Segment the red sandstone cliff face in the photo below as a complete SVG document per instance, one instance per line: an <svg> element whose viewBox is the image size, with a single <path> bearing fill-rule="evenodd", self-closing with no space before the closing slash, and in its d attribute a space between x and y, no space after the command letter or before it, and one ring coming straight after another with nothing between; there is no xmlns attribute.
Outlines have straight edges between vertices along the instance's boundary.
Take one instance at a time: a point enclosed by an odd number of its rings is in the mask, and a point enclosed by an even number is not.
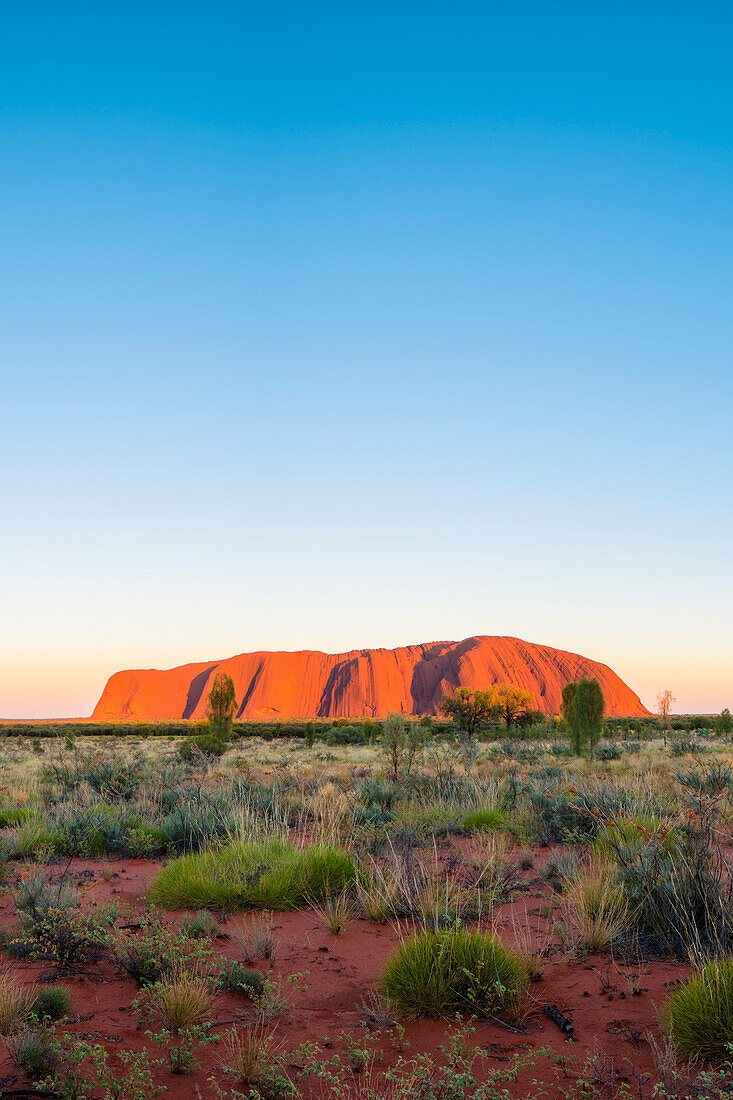
<svg viewBox="0 0 733 1100"><path fill-rule="evenodd" d="M649 713L638 697L609 667L578 655L508 637L476 636L460 642L437 642L394 649L358 650L342 654L327 654L315 651L246 653L223 660L181 666L170 670L134 670L117 672L110 678L91 717L99 721L205 718L206 699L215 675L222 670L232 677L235 685L239 719L282 719L310 717L380 717L391 713L436 714L441 697L461 685L474 689L509 682L533 694L537 707L547 714L559 714L563 685L583 677L598 677L606 700L607 714L614 716L643 716Z"/></svg>

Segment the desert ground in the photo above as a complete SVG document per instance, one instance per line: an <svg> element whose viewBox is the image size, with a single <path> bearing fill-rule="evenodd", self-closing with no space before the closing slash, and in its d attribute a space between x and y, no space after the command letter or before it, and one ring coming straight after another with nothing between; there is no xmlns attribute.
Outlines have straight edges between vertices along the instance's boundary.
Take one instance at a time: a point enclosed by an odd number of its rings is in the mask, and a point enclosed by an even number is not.
<svg viewBox="0 0 733 1100"><path fill-rule="evenodd" d="M171 1098L390 1097L647 1097L728 1094L726 1049L692 1051L670 1014L670 1001L697 967L731 952L733 923L728 857L733 829L733 749L713 731L616 735L600 743L593 760L575 756L556 721L521 736L462 738L443 731L412 741L408 722L397 739L362 743L358 726L337 726L331 745L317 738L241 739L217 758L172 737L129 734L123 740L92 736L4 737L0 743L1 945L0 1011L2 1096L141 1098L164 1093Z"/></svg>

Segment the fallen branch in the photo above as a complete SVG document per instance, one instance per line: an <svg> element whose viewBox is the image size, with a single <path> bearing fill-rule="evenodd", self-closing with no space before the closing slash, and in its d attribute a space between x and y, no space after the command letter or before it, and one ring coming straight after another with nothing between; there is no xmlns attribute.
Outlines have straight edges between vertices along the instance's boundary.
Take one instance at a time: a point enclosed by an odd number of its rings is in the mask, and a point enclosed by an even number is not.
<svg viewBox="0 0 733 1100"><path fill-rule="evenodd" d="M570 1035L574 1034L574 1026L570 1020L555 1006L545 1005L543 1009L544 1014L548 1016L559 1028L563 1034Z"/></svg>

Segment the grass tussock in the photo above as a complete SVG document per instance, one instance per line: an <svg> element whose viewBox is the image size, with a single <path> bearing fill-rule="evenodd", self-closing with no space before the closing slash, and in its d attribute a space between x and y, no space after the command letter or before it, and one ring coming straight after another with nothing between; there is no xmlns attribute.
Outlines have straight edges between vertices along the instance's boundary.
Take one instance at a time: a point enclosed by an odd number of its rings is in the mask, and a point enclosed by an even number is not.
<svg viewBox="0 0 733 1100"><path fill-rule="evenodd" d="M707 1061L720 1061L730 1058L730 1050L733 1043L733 958L727 957L708 961L686 982L679 986L670 997L663 1014L663 1021L679 1054L686 1058L701 1058Z"/></svg>
<svg viewBox="0 0 733 1100"><path fill-rule="evenodd" d="M267 840L259 842L236 842L221 849L183 856L164 867L150 889L150 901L167 909L211 908L228 911L244 908L259 908L280 911L294 910L342 891L355 878L355 868L350 858L340 849L323 846L302 848L281 840Z"/></svg>
<svg viewBox="0 0 733 1100"><path fill-rule="evenodd" d="M381 982L383 991L405 1018L444 1017L463 1011L484 1014L515 1005L527 981L526 971L520 957L502 945L494 936L455 925L447 930L422 932L407 938L386 965Z"/></svg>
<svg viewBox="0 0 733 1100"><path fill-rule="evenodd" d="M576 943L591 953L602 951L612 945L629 928L629 908L623 889L616 879L615 868L607 862L597 861L592 863L588 871L580 874L569 882L563 897L566 920Z"/></svg>
<svg viewBox="0 0 733 1100"><path fill-rule="evenodd" d="M32 1011L36 995L36 988L22 986L8 971L0 973L0 1035L7 1036L19 1028L28 1018Z"/></svg>
<svg viewBox="0 0 733 1100"><path fill-rule="evenodd" d="M164 1027L177 1034L188 1028L197 1026L204 1022L210 1014L213 1002L213 996L209 981L200 974L181 969L173 972L169 978L159 984L155 991L154 1008Z"/></svg>

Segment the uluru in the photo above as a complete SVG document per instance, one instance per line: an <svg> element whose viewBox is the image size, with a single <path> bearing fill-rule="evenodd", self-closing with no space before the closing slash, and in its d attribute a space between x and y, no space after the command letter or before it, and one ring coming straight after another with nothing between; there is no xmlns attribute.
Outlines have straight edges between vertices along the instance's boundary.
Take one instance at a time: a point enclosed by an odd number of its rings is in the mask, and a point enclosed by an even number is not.
<svg viewBox="0 0 733 1100"><path fill-rule="evenodd" d="M238 720L281 720L294 718L381 717L394 712L409 715L437 715L440 699L460 686L476 689L498 684L512 684L531 692L537 708L548 715L560 712L562 689L567 682L586 677L598 677L610 716L640 717L649 714L639 698L609 666L574 653L505 636L475 636L456 642L433 642L392 649L364 649L335 654L313 651L244 653L224 659L183 665L167 670L145 669L118 671L109 678L91 718L100 721L158 721L205 718L207 695L216 673L225 672L234 680Z"/></svg>

